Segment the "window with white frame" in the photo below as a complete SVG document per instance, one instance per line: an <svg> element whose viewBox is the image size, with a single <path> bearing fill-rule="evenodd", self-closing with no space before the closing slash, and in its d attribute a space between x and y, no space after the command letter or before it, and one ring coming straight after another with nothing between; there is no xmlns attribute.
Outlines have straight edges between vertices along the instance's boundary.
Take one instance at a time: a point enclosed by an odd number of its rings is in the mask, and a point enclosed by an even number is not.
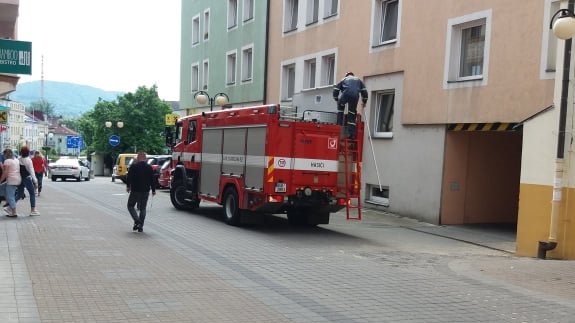
<svg viewBox="0 0 575 323"><path fill-rule="evenodd" d="M335 84L335 54L329 54L331 55L322 56L321 61L321 84L322 86L326 86Z"/></svg>
<svg viewBox="0 0 575 323"><path fill-rule="evenodd" d="M202 76L202 90L208 90L209 78L209 60L205 60L203 63Z"/></svg>
<svg viewBox="0 0 575 323"><path fill-rule="evenodd" d="M385 187L377 185L372 184L368 184L368 201L372 203L377 204L384 206L389 206L389 187Z"/></svg>
<svg viewBox="0 0 575 323"><path fill-rule="evenodd" d="M285 0L284 5L285 5L284 10L284 32L288 32L297 29L298 17L298 12L299 0Z"/></svg>
<svg viewBox="0 0 575 323"><path fill-rule="evenodd" d="M228 29L234 28L237 27L237 13L238 11L237 0L228 0L228 8L227 25Z"/></svg>
<svg viewBox="0 0 575 323"><path fill-rule="evenodd" d="M236 83L236 68L237 56L235 50L234 52L230 52L227 54L226 65L226 84L228 85L232 85Z"/></svg>
<svg viewBox="0 0 575 323"><path fill-rule="evenodd" d="M282 71L282 100L287 101L292 99L295 92L295 64L291 64L283 66Z"/></svg>
<svg viewBox="0 0 575 323"><path fill-rule="evenodd" d="M199 43L200 37L200 18L199 16L195 16L192 20L192 45L195 45Z"/></svg>
<svg viewBox="0 0 575 323"><path fill-rule="evenodd" d="M545 65L545 72L554 72L556 68L557 41L557 39L554 35L552 29L548 27L551 21L552 15L556 13L560 8L560 1L551 1L549 4L549 14L545 25L547 33L547 50L545 54L546 58Z"/></svg>
<svg viewBox="0 0 575 323"><path fill-rule="evenodd" d="M312 58L314 59L309 59L304 61L304 88L311 89L315 88L316 86L316 58Z"/></svg>
<svg viewBox="0 0 575 323"><path fill-rule="evenodd" d="M199 89L199 65L196 63L197 64L193 64L191 68L191 91L193 92L197 92Z"/></svg>
<svg viewBox="0 0 575 323"><path fill-rule="evenodd" d="M242 80L243 82L252 80L253 70L253 49L254 48L250 47L248 48L244 48L242 51Z"/></svg>
<svg viewBox="0 0 575 323"><path fill-rule="evenodd" d="M395 90L387 90L385 91L377 92L375 95L375 105L374 128L374 137L392 138L393 128L393 120L395 100Z"/></svg>
<svg viewBox="0 0 575 323"><path fill-rule="evenodd" d="M377 46L395 42L397 38L399 7L399 0L376 0L376 6L374 21L374 29L373 36L374 34L373 45Z"/></svg>
<svg viewBox="0 0 575 323"><path fill-rule="evenodd" d="M243 5L243 21L245 22L250 20L254 18L254 0L244 0Z"/></svg>
<svg viewBox="0 0 575 323"><path fill-rule="evenodd" d="M480 80L486 85L489 57L489 48L491 24L491 9L486 11L478 12L461 17L453 18L448 21L447 52L445 64L446 68L446 79L448 87L474 86L476 83L468 81Z"/></svg>
<svg viewBox="0 0 575 323"><path fill-rule="evenodd" d="M338 11L338 0L324 0L324 18L327 18L336 15Z"/></svg>
<svg viewBox="0 0 575 323"><path fill-rule="evenodd" d="M204 40L208 40L209 39L210 23L210 14L209 10L205 10L207 11L204 11L204 21L203 27L204 25L203 32L203 38Z"/></svg>
<svg viewBox="0 0 575 323"><path fill-rule="evenodd" d="M307 10L306 14L307 14L306 24L310 24L317 23L319 19L319 0L307 0Z"/></svg>

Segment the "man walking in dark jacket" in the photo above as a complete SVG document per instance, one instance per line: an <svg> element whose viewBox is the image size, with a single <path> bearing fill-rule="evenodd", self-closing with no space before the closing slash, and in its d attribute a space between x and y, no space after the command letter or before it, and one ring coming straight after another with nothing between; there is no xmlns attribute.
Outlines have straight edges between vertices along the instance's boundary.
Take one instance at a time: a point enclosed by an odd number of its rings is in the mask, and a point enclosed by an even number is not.
<svg viewBox="0 0 575 323"><path fill-rule="evenodd" d="M127 206L129 212L134 221L133 231L143 232L143 228L146 215L146 208L150 190L152 191L152 195L156 195L154 173L152 168L146 161L146 154L143 150L138 151L135 163L130 166L127 176L126 183L127 185L126 190L129 194ZM135 208L136 204L139 211L139 216Z"/></svg>
<svg viewBox="0 0 575 323"><path fill-rule="evenodd" d="M367 90L362 80L354 76L353 72L348 72L345 76L333 89L333 97L337 104L337 125L344 125L344 115L345 105L348 104L347 123L346 121L348 137L352 139L356 139L357 121L356 123L357 113L357 106L359 99L360 93L364 107L368 99L368 95Z"/></svg>

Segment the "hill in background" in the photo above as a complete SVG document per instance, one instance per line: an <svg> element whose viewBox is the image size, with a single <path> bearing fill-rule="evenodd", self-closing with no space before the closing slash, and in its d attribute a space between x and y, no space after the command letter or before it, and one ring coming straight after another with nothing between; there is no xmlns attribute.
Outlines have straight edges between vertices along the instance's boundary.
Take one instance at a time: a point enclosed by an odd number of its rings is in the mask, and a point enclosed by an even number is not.
<svg viewBox="0 0 575 323"><path fill-rule="evenodd" d="M118 96L122 96L125 93L112 91L107 91L89 86L71 83L51 81L44 81L44 100L52 104L57 115L70 118L80 117L85 112L91 110L98 101L99 98L106 101L112 101L116 100ZM18 84L15 91L8 95L9 99L15 101L24 103L28 107L30 103L40 101L41 97L41 81L34 81Z"/></svg>

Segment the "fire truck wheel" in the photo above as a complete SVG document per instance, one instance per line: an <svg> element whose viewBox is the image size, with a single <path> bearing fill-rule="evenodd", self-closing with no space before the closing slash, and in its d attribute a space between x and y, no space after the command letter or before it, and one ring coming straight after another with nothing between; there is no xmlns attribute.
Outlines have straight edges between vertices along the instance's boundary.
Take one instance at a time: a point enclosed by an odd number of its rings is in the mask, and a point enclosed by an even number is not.
<svg viewBox="0 0 575 323"><path fill-rule="evenodd" d="M198 207L200 203L190 203L186 198L187 194L185 186L181 180L173 182L170 191L170 199L174 207L179 210L191 210Z"/></svg>
<svg viewBox="0 0 575 323"><path fill-rule="evenodd" d="M240 222L240 213L238 195L236 191L233 187L231 187L225 190L223 204L224 210L225 222L230 225L238 225Z"/></svg>

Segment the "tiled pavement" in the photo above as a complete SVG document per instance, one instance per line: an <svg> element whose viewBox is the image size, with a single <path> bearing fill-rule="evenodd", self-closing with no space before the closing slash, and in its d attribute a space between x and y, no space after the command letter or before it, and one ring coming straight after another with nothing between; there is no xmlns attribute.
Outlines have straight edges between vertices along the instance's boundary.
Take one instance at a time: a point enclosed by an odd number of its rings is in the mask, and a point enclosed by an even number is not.
<svg viewBox="0 0 575 323"><path fill-rule="evenodd" d="M120 215L79 198L62 203L57 200L57 192L47 191L38 201L42 215L38 217L21 216L17 219L0 218L0 322L14 323L49 322L318 322L333 321L373 322L371 300L362 300L366 310L364 319L350 319L344 310L338 312L304 295L294 295L292 290L284 290L279 283L262 278L259 274L220 256L226 254L225 250L212 251L197 243L192 249L176 238L162 242L126 231L123 227L130 227L123 204L117 205ZM334 221L334 230L361 232L368 239L379 240L382 234L372 228L384 228L387 234L405 235L404 229L410 230L416 241L402 243L405 251L419 247L428 235L448 237L457 241L465 241L474 246L485 246L486 250L503 250L507 256L465 257L465 250L447 264L453 273L494 287L501 286L520 295L527 295L575 309L575 262L517 258L508 253L514 249L514 235L508 231L500 232L483 228L460 226L435 226L392 215L366 210L363 221L344 224ZM424 263L426 258L416 259L409 255L401 255L393 259L386 254L390 269L411 262ZM162 225L151 226L148 235L158 237L162 234ZM123 223L121 229L98 214L103 213ZM259 265L273 274L275 263ZM235 229L219 223L224 231L233 233ZM305 264L293 263L294 267L308 268ZM352 257L373 257L366 253ZM286 256L295 251L286 248ZM285 285L293 284L286 276ZM251 285L259 279L260 286ZM327 304L331 296L325 294ZM453 318L444 322L458 322ZM165 243L170 243L171 248L165 248ZM230 271L216 274L221 269ZM26 203L20 209L28 210ZM433 307L422 311L435 311ZM302 303L294 302L297 296ZM549 322L561 322L550 318ZM253 255L246 253L247 260Z"/></svg>

